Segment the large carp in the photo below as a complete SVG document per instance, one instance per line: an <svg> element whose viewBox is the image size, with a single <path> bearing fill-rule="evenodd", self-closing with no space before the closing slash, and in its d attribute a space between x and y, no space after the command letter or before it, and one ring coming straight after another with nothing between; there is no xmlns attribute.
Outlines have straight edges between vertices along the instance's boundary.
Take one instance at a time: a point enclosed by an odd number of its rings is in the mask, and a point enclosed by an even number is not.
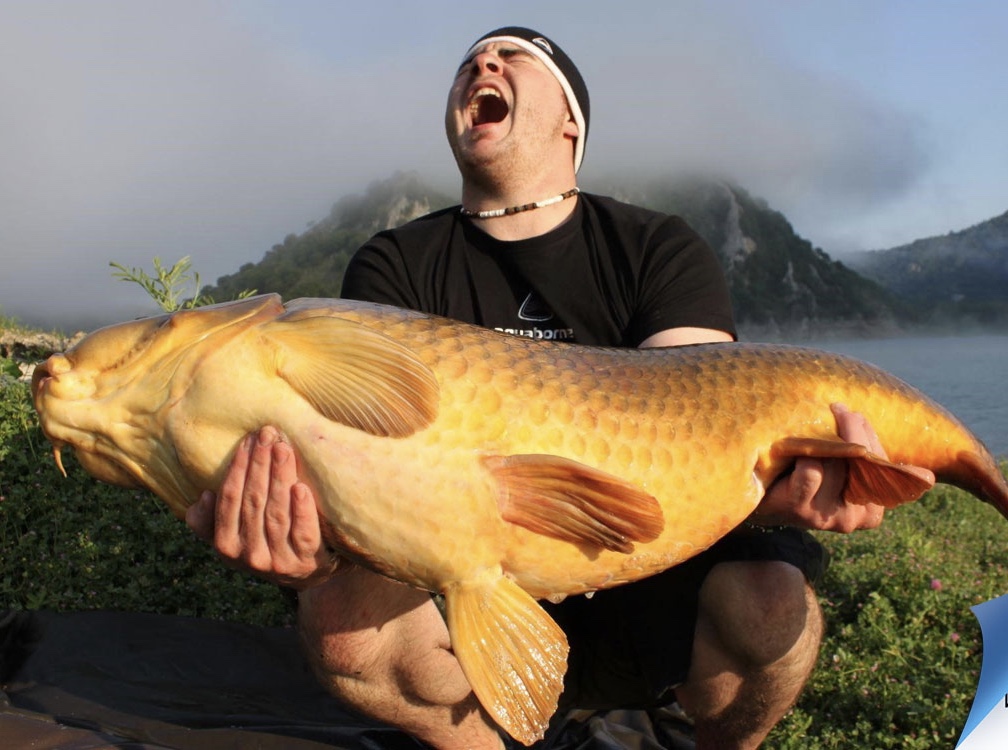
<svg viewBox="0 0 1008 750"><path fill-rule="evenodd" d="M594 591L645 577L685 560L729 532L754 510L768 485L800 456L849 458L848 502L878 500L891 507L918 497L929 485L900 464L920 466L1008 512L1008 486L989 452L959 421L913 388L868 364L821 351L772 345L722 344L647 350L607 349L537 342L419 313L367 303L304 299L287 304L271 295L109 326L39 366L33 375L33 401L56 454L69 444L86 470L107 483L150 488L179 515L205 490L217 490L239 440L264 424L276 425L293 445L300 474L314 491L329 543L343 555L409 585L444 593L452 647L477 697L502 728L527 745L542 735L561 691L567 653L565 636L535 600ZM888 462L838 438L830 404L836 401L864 414L879 434Z"/></svg>

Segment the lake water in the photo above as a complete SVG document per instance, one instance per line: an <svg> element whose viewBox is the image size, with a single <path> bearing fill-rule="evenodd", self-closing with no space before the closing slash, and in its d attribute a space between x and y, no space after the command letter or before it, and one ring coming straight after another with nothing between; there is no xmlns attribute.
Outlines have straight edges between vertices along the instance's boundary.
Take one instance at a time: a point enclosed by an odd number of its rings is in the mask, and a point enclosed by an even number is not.
<svg viewBox="0 0 1008 750"><path fill-rule="evenodd" d="M1008 335L972 335L952 337L910 337L887 339L835 340L811 342L815 347L855 357L879 366L918 388L952 412L980 437L994 455L1002 457L1008 456Z"/></svg>

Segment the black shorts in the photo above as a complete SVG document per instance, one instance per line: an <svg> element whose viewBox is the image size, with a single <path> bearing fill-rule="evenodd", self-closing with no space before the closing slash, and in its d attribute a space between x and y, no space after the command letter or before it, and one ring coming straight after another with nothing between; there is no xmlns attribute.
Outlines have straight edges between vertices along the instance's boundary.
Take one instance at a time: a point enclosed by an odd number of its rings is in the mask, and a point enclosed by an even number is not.
<svg viewBox="0 0 1008 750"><path fill-rule="evenodd" d="M541 603L568 635L570 653L560 709L608 709L626 707L643 708L671 703L673 688L685 680L690 664L700 587L709 570L722 561L784 561L802 570L807 580L814 585L827 567L827 552L809 533L795 529L762 530L740 527L705 551L670 570L633 583L597 592L591 599L575 595L558 604Z"/></svg>

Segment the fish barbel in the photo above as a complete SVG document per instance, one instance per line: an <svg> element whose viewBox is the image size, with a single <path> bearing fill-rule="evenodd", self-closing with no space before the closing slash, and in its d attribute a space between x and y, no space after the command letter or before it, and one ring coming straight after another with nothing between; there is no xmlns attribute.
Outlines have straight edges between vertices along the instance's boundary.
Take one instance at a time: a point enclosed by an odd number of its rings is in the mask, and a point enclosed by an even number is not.
<svg viewBox="0 0 1008 750"><path fill-rule="evenodd" d="M275 294L105 327L36 368L32 385L35 408L56 455L69 444L88 473L110 483L151 489L180 516L203 490L218 490L239 440L266 424L277 426L293 447L300 476L313 488L328 543L346 557L415 587L444 593L452 648L481 704L506 731L526 745L541 737L560 695L567 654L566 637L535 600L584 593L636 580L675 565L708 547L749 516L774 480L800 456L848 458L847 501L897 505L918 498L930 485L902 465L919 466L995 505L1008 517L1008 485L989 452L957 419L907 384L863 362L812 349L770 345L719 344L661 349L611 349L539 342L415 312L362 302L303 299L284 305ZM878 433L887 461L839 438L830 405L838 401L863 414Z"/></svg>

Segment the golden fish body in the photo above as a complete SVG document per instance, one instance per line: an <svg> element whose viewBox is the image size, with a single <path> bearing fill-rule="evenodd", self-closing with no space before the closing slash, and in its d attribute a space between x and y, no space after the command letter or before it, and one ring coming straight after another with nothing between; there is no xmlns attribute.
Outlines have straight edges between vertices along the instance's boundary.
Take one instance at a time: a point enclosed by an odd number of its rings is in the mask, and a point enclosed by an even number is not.
<svg viewBox="0 0 1008 750"><path fill-rule="evenodd" d="M854 503L882 498L891 506L917 497L927 486L898 465L914 464L995 504L1008 516L1008 485L984 446L952 416L908 385L869 365L816 350L767 345L724 344L649 350L604 349L537 342L413 312L366 303L299 299L284 307L274 295L104 328L36 370L32 388L43 428L57 448L70 443L87 470L104 481L150 488L180 514L205 489L217 490L240 438L267 423L277 426L293 445L301 475L314 489L329 541L346 555L410 585L444 593L453 648L481 703L508 732L527 744L541 736L561 690L567 642L534 599L581 593L632 581L670 567L709 546L751 514L770 483L800 455L847 457L852 465L846 498ZM830 404L838 401L865 415L878 433L889 463L838 439Z"/></svg>

